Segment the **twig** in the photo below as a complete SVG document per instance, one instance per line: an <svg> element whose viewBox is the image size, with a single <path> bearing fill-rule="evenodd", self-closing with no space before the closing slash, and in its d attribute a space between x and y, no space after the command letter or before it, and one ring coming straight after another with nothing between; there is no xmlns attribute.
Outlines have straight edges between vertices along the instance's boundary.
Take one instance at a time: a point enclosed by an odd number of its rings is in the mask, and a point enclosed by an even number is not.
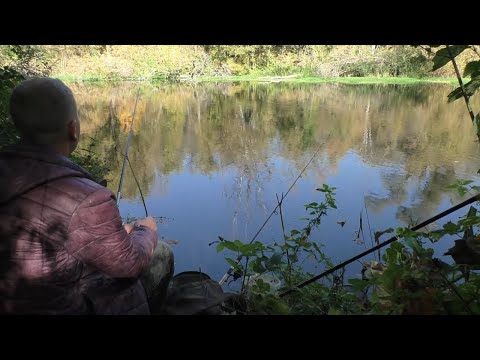
<svg viewBox="0 0 480 360"><path fill-rule="evenodd" d="M246 259L244 271L242 278L242 283L240 291L240 293L244 293L243 292L245 288L245 283L247 276L248 270L248 266L249 258L247 255ZM250 276L248 276L249 278L250 280ZM238 265L238 260L237 263Z"/></svg>

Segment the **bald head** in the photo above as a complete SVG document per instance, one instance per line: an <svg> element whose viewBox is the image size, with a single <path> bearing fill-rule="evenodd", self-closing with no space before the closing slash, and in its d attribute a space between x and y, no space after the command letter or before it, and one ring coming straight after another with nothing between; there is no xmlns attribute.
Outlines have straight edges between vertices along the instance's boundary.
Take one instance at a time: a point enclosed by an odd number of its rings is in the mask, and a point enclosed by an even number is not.
<svg viewBox="0 0 480 360"><path fill-rule="evenodd" d="M15 125L21 136L25 141L40 145L48 145L54 147L60 144L64 145L68 143L73 147L70 152L74 150L78 142L79 128L76 104L72 91L61 81L57 79L47 78L33 78L24 81L15 88L10 99L10 115Z"/></svg>

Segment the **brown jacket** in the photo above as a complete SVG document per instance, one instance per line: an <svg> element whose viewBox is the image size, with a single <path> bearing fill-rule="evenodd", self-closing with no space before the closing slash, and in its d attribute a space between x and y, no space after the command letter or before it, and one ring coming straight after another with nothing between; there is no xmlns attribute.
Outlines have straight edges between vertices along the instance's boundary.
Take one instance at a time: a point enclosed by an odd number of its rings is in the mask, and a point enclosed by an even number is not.
<svg viewBox="0 0 480 360"><path fill-rule="evenodd" d="M145 291L137 277L148 267L157 239L156 233L145 227L136 228L129 235L123 228L114 193L96 183L86 171L66 158L43 148L23 145L15 145L0 151L0 313L27 314L149 314Z"/></svg>

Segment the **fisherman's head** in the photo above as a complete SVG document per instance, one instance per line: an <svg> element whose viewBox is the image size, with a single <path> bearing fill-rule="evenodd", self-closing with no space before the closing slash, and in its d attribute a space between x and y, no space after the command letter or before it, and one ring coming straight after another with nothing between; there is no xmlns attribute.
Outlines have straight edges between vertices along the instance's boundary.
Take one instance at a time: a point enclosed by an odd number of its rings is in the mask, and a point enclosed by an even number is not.
<svg viewBox="0 0 480 360"><path fill-rule="evenodd" d="M78 145L80 130L80 126L75 99L71 90L61 80L44 77L26 79L14 89L10 99L10 115L20 135L22 142L34 145L45 145L66 156L70 155Z"/></svg>

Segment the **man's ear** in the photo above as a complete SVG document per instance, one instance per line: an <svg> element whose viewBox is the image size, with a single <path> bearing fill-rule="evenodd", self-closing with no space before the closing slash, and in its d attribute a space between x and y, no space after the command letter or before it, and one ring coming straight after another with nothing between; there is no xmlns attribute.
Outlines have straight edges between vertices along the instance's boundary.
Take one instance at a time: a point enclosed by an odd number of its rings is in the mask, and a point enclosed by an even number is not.
<svg viewBox="0 0 480 360"><path fill-rule="evenodd" d="M78 135L77 122L74 120L70 120L67 126L68 136L70 140L74 142L78 142Z"/></svg>

